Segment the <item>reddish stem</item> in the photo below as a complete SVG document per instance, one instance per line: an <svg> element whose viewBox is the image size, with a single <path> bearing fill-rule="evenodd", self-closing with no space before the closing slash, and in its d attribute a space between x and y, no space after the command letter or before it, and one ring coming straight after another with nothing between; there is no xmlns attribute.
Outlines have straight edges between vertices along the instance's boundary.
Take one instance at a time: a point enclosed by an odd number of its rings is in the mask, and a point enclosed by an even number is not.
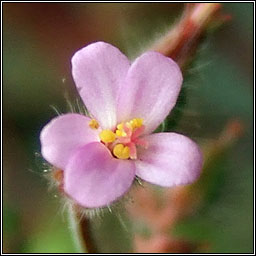
<svg viewBox="0 0 256 256"><path fill-rule="evenodd" d="M162 38L155 43L151 48L151 49L159 52L166 56L170 57L176 61L183 69L188 62L195 53L198 48L200 42L211 22L216 21L217 17L219 21L224 21L223 16L218 15L222 4L216 3L190 3L185 6L185 10L181 18L175 26Z"/></svg>

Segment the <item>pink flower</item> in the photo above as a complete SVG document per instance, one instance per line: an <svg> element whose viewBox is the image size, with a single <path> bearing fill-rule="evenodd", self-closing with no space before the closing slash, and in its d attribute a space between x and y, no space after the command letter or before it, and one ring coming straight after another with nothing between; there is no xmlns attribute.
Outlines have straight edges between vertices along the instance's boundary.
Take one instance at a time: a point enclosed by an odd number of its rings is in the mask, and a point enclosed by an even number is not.
<svg viewBox="0 0 256 256"><path fill-rule="evenodd" d="M115 46L102 42L98 42L89 45L76 52L72 59L72 72L75 83L82 99L90 113L91 117L78 114L67 114L56 117L44 127L41 133L41 151L43 156L48 162L64 171L64 192L79 204L87 208L107 206L127 192L133 182L136 175L146 181L162 186L170 187L175 185L191 183L199 176L202 164L202 155L197 145L187 137L176 133L152 133L164 120L175 104L182 84L182 74L177 64L171 59L152 51L144 53L131 64L126 56L121 53Z"/></svg>

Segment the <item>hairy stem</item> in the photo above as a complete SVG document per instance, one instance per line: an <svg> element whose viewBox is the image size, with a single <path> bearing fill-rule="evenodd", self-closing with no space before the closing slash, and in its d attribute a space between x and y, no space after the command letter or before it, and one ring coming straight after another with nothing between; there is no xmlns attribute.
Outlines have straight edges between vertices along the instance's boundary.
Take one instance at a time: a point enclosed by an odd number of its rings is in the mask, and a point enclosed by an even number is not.
<svg viewBox="0 0 256 256"><path fill-rule="evenodd" d="M68 212L69 221L73 239L74 239L75 245L79 253L85 253L83 252L92 253L97 253L97 251L96 246L92 237L91 224L90 220L86 215L82 213L80 206L74 203L69 205ZM55 181L60 193L64 193L63 188L63 170L59 169L53 169L52 173L52 177Z"/></svg>
<svg viewBox="0 0 256 256"><path fill-rule="evenodd" d="M72 231L74 241L78 251L81 253L87 252L88 253L97 253L97 250L94 241L92 237L91 226L90 220L84 215L81 212L80 207L74 204L69 206L69 213L70 227Z"/></svg>

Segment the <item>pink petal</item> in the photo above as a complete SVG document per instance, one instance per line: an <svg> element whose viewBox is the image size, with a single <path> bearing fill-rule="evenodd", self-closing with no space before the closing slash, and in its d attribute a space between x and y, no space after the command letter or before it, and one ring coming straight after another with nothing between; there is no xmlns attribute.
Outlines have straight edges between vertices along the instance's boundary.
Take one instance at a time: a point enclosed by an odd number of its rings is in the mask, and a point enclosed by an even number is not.
<svg viewBox="0 0 256 256"><path fill-rule="evenodd" d="M81 97L90 113L101 125L102 129L112 129L116 124L116 96L120 87L123 83L130 65L130 63L126 56L121 53L117 48L109 44L102 42L97 42L89 45L76 52L72 59L72 72L75 83L79 91Z"/></svg>
<svg viewBox="0 0 256 256"><path fill-rule="evenodd" d="M191 183L197 179L200 173L202 166L202 154L197 144L188 138L182 135L174 133L158 133L144 137L148 142L148 149L143 149L141 148L138 153L138 160L136 162L136 175L149 182L157 185L170 187L171 186Z"/></svg>
<svg viewBox="0 0 256 256"><path fill-rule="evenodd" d="M42 155L48 162L57 167L63 169L65 168L68 161L74 150L91 142L99 141L98 131L90 128L89 125L90 120L89 118L79 114L66 114L57 117L50 121L42 130L40 135L41 145L41 151Z"/></svg>
<svg viewBox="0 0 256 256"><path fill-rule="evenodd" d="M128 72L126 82L120 91L120 94L118 100L118 122L126 121L135 118L143 118L146 128L144 133L150 133L156 129L165 118L174 106L181 88L182 80L182 74L178 65L171 59L162 55L162 54L155 52L147 52L135 60Z"/></svg>
<svg viewBox="0 0 256 256"><path fill-rule="evenodd" d="M122 160L114 158L106 147L100 143L91 143L81 148L74 154L70 160L64 173L64 189L67 194L81 205L89 208L106 206L120 197L128 190L132 183L135 175L135 169L134 162L129 160Z"/></svg>

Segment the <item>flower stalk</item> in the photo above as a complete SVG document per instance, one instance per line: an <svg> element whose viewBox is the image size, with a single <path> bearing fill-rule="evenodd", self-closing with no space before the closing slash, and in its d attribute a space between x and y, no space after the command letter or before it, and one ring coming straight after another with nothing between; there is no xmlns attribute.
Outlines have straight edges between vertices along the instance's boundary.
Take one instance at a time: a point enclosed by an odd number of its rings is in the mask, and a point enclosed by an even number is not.
<svg viewBox="0 0 256 256"><path fill-rule="evenodd" d="M75 204L71 204L69 207L69 216L70 226L75 244L79 253L85 253L83 252L92 253L97 253L97 250L96 245L92 237L91 223L88 217L84 214L83 215L79 206Z"/></svg>
<svg viewBox="0 0 256 256"><path fill-rule="evenodd" d="M71 201L68 205L68 212L67 210L68 215L69 225L72 235L73 240L76 248L79 253L85 253L83 252L92 253L97 253L98 251L96 247L96 245L92 237L91 223L89 218L83 212L80 206L72 202ZM54 182L60 194L66 195L63 189L63 170L54 167L51 173L51 178Z"/></svg>

